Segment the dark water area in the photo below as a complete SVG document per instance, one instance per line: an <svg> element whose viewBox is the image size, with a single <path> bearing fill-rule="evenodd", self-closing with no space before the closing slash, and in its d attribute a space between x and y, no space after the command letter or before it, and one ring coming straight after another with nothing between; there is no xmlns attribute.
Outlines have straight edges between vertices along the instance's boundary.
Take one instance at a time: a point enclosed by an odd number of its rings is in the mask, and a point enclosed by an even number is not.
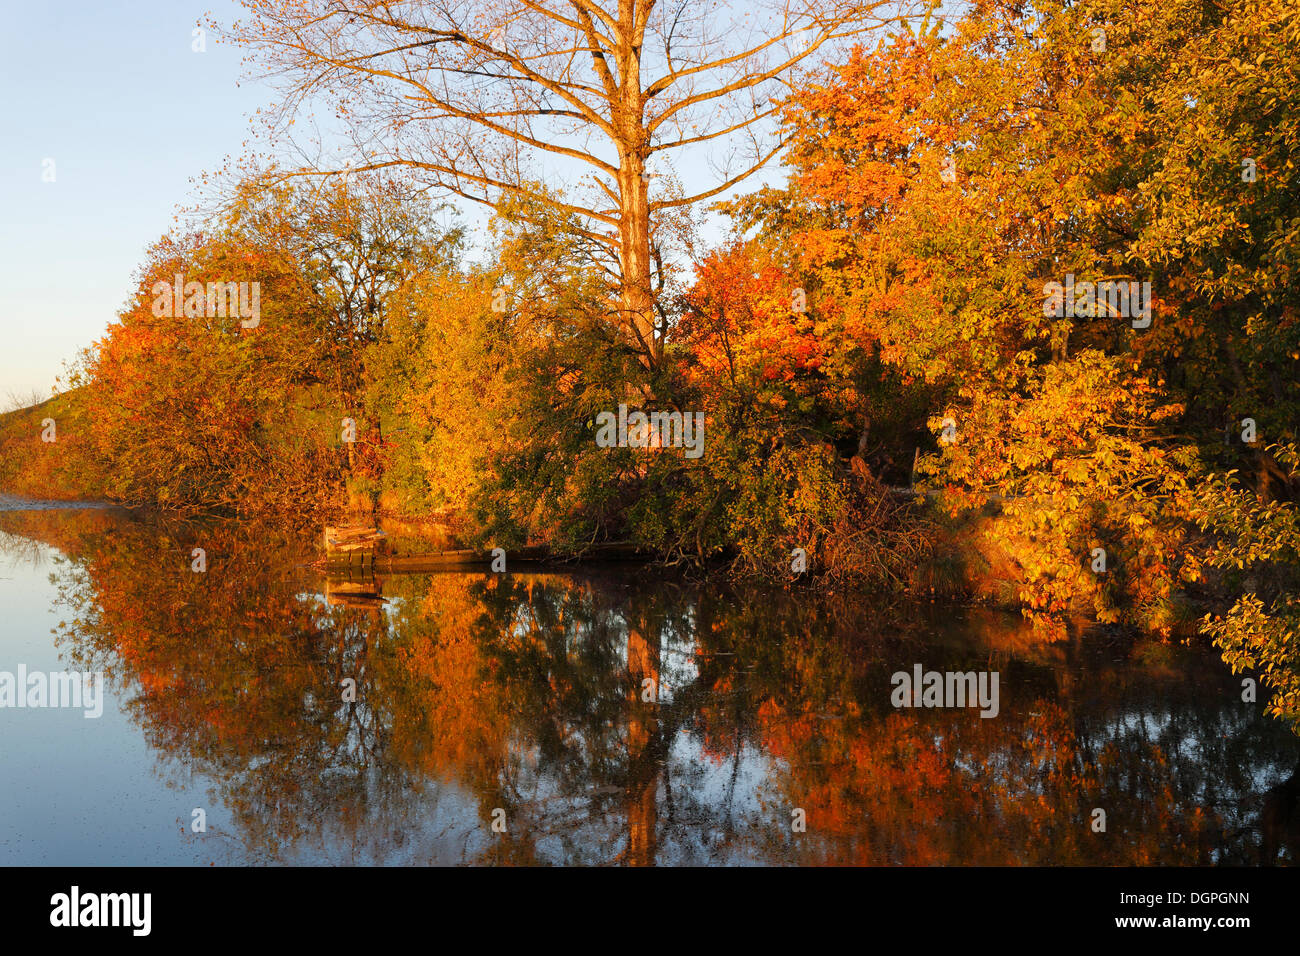
<svg viewBox="0 0 1300 956"><path fill-rule="evenodd" d="M1251 864L1296 861L1294 809L1300 739L1241 696L1241 684L1209 648L1163 644L1081 627L1049 644L1017 615L953 606L894 606L868 595L797 595L755 588L685 582L636 568L420 574L330 579L314 566L313 542L233 524L161 526L115 510L0 510L0 674L102 673L101 714L86 706L0 706L0 865L235 864ZM996 706L901 706L894 676L916 670L997 676ZM196 547L204 548L205 570L194 571Z"/></svg>

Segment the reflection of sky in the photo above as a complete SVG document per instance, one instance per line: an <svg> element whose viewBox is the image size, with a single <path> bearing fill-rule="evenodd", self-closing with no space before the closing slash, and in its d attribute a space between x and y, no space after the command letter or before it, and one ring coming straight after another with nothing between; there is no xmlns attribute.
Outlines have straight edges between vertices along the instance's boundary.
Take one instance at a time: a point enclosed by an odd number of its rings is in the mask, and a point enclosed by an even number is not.
<svg viewBox="0 0 1300 956"><path fill-rule="evenodd" d="M660 830L657 863L670 865L743 864L772 862L754 855L759 846L770 853L774 843L781 843L790 829L790 808L764 805L764 792L780 763L746 743L723 759L705 753L699 739L684 728L670 745L670 752L656 786ZM552 863L603 863L615 858L625 849L627 796L622 788L610 786L594 792L569 792L539 764L539 752L533 747L519 757L516 790L521 800L516 812L535 840L540 860ZM755 841L756 826L771 831Z"/></svg>
<svg viewBox="0 0 1300 956"><path fill-rule="evenodd" d="M99 719L85 719L80 709L0 709L0 865L77 865L133 862L178 865L226 861L229 844L218 835L230 830L230 815L208 798L205 780L160 776L157 755L125 709L119 682L109 681L104 693L104 711ZM0 575L0 608L4 612L0 638L0 670L14 671L21 662L31 671L63 671L72 669L55 646L51 632L60 620L47 567L60 556L41 544L39 561L8 563ZM187 836L193 808L205 808L210 839L200 843Z"/></svg>

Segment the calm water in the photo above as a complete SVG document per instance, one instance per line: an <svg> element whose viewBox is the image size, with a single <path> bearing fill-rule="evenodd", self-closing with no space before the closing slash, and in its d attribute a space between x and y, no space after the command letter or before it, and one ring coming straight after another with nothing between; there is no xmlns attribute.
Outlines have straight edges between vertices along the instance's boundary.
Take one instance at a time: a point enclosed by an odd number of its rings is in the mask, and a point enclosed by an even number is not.
<svg viewBox="0 0 1300 956"><path fill-rule="evenodd" d="M277 863L1072 864L1293 862L1297 848L1264 810L1297 787L1298 739L1240 698L1240 685L1213 653L1086 632L1045 644L1017 616L954 608L890 608L861 597L799 598L753 589L694 586L629 569L573 574L434 574L332 582L310 567L311 544L226 525L156 527L115 511L7 511L0 513L0 672L102 671L106 687L102 717L88 720L80 709L0 708L0 865ZM998 673L998 715L982 719L978 708L894 708L891 674L923 669ZM206 549L207 571L191 571L191 548ZM1105 832L1093 832L1094 809L1106 811ZM205 813L206 832L192 832L196 809Z"/></svg>

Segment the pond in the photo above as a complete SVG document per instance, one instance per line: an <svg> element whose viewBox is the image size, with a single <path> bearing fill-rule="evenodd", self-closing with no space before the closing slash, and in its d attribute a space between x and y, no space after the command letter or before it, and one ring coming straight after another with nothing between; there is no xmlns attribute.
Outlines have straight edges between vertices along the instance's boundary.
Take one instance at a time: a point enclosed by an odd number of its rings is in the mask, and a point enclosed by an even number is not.
<svg viewBox="0 0 1300 956"><path fill-rule="evenodd" d="M32 696L0 708L0 865L246 864L1240 864L1295 861L1294 825L1277 807L1294 806L1300 741L1253 702L1211 649L1154 642L1080 625L1048 643L1016 615L971 607L899 604L866 594L814 595L672 577L631 566L329 578L316 566L313 542L234 523L163 525L114 509L28 509L12 502L0 514L0 681ZM87 676L79 707L58 675Z"/></svg>

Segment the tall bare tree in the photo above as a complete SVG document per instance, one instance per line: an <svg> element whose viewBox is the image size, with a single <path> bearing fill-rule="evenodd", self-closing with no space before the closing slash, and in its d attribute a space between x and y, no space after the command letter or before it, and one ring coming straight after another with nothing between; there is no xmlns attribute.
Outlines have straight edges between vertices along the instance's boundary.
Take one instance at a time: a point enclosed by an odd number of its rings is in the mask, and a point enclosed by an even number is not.
<svg viewBox="0 0 1300 956"><path fill-rule="evenodd" d="M252 51L261 76L278 82L284 95L268 119L281 132L306 111L328 103L352 140L351 169L406 167L440 188L492 207L512 196L541 201L521 204L560 214L606 255L617 291L613 310L649 366L661 357L663 330L654 305L665 274L656 229L660 218L716 196L754 173L781 149L775 101L799 65L827 47L876 29L905 13L898 0L456 0L241 0L252 16L233 25L229 35ZM703 149L710 177L706 183L651 190L651 177L672 172L672 155L696 164ZM338 173L315 163L302 174ZM660 173L651 172L655 154L663 154Z"/></svg>

